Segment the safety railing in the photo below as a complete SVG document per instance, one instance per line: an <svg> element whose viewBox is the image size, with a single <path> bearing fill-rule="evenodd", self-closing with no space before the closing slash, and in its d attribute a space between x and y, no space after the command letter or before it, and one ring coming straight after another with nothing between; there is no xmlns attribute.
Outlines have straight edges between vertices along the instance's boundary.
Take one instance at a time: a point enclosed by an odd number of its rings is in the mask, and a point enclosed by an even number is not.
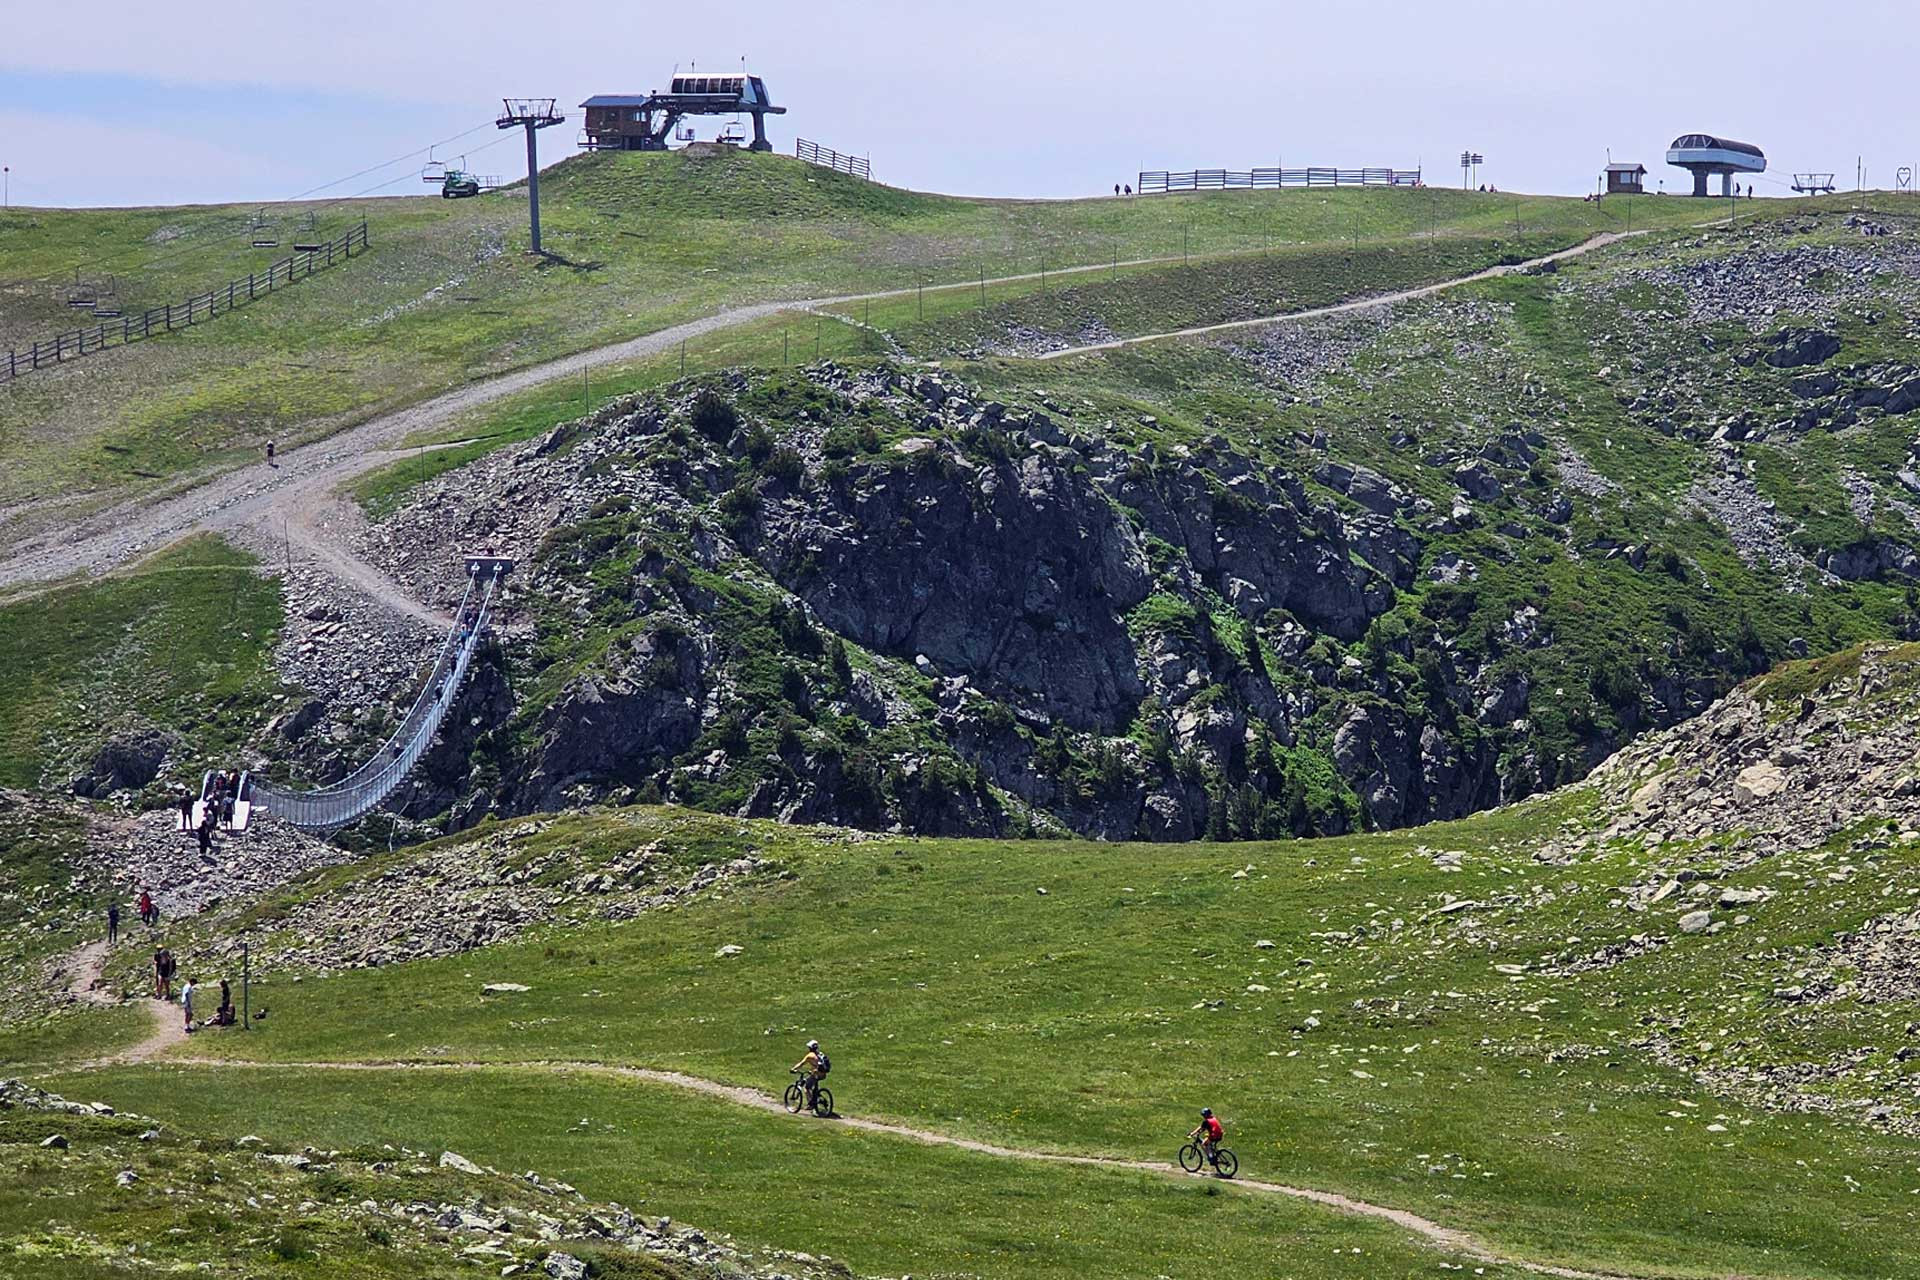
<svg viewBox="0 0 1920 1280"><path fill-rule="evenodd" d="M183 301L147 309L138 315L126 315L89 327L64 332L45 340L0 354L0 384L12 380L26 373L200 323L239 308L254 299L354 256L368 247L368 228L365 221L336 239L302 249L271 264L264 273L253 273Z"/></svg>
<svg viewBox="0 0 1920 1280"><path fill-rule="evenodd" d="M1422 180L1421 169L1401 170L1383 167L1344 169L1332 167L1281 168L1275 167L1237 171L1221 169L1199 169L1187 171L1139 171L1136 190L1143 194L1204 190L1328 186L1419 186Z"/></svg>
<svg viewBox="0 0 1920 1280"><path fill-rule="evenodd" d="M259 808L296 827L313 831L330 831L349 824L373 811L396 789L429 750L464 678L488 621L501 576L497 573L485 578L471 577L458 613L423 688L400 725L375 755L340 781L309 791L291 791L254 779L250 797Z"/></svg>
<svg viewBox="0 0 1920 1280"><path fill-rule="evenodd" d="M803 138L795 138L795 156L801 160L871 181L870 163L866 157L846 155Z"/></svg>

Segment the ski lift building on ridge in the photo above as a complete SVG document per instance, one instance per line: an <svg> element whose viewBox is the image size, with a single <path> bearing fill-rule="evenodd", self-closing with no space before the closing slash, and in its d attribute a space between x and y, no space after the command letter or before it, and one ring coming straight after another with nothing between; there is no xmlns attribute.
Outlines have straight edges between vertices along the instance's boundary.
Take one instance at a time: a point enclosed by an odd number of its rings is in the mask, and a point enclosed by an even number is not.
<svg viewBox="0 0 1920 1280"><path fill-rule="evenodd" d="M643 95L596 95L584 101L585 125L581 146L592 149L665 151L680 119L690 115L751 115L753 124L752 151L772 151L764 128L764 116L785 114L787 108L774 105L762 78L744 73L712 74L689 72L672 76L668 92L653 91Z"/></svg>

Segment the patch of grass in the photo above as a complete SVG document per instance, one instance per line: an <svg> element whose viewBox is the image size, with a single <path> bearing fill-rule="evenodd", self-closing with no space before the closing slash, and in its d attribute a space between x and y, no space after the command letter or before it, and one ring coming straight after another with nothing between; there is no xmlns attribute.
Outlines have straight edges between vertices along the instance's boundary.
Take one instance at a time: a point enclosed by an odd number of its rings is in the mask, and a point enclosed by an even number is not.
<svg viewBox="0 0 1920 1280"><path fill-rule="evenodd" d="M278 585L257 575L253 558L210 536L196 536L137 564L124 575L57 590L32 600L0 606L0 784L30 786L56 781L58 767L72 767L104 736L126 727L157 726L180 734L191 753L210 756L235 746L257 722L260 703L276 687L269 654L282 618Z"/></svg>

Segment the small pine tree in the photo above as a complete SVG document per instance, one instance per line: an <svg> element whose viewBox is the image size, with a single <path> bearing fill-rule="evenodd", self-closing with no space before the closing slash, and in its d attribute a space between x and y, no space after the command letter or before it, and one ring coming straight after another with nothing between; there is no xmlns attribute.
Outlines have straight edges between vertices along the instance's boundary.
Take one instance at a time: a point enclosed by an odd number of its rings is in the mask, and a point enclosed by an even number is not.
<svg viewBox="0 0 1920 1280"><path fill-rule="evenodd" d="M1265 662L1258 631L1251 619L1242 619L1241 636L1246 652L1246 662L1252 673L1262 681L1270 681L1268 669Z"/></svg>

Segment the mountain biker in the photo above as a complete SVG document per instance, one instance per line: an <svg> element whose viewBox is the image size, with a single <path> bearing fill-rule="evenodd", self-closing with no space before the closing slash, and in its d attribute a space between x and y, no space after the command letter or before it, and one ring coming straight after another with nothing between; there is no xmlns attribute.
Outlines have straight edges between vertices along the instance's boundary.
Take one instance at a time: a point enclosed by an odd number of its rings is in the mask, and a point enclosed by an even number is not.
<svg viewBox="0 0 1920 1280"><path fill-rule="evenodd" d="M1201 1110L1201 1124L1189 1134L1189 1139L1197 1141L1203 1156L1211 1163L1213 1154L1223 1140L1224 1132L1222 1124L1209 1107Z"/></svg>
<svg viewBox="0 0 1920 1280"><path fill-rule="evenodd" d="M806 1092L808 1108L812 1108L817 1101L819 1080L829 1071L828 1060L817 1040L808 1040L806 1055L790 1069L790 1073L799 1074Z"/></svg>

